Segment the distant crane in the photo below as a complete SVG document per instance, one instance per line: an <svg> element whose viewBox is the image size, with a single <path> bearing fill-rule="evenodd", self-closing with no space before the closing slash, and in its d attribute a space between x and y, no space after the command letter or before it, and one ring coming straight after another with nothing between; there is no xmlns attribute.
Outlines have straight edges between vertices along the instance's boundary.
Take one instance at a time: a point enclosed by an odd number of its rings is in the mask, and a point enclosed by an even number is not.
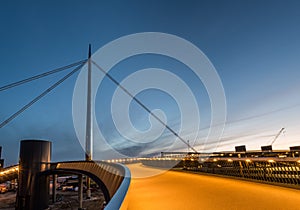
<svg viewBox="0 0 300 210"><path fill-rule="evenodd" d="M281 128L279 132L278 132L273 140L270 145L272 146L281 134L284 132L285 128Z"/></svg>

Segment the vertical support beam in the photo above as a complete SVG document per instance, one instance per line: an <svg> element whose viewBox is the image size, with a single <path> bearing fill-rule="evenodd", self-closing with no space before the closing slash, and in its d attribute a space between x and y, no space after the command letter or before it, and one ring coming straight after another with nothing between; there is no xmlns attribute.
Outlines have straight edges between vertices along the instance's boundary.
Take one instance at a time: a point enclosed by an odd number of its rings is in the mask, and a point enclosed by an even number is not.
<svg viewBox="0 0 300 210"><path fill-rule="evenodd" d="M78 181L79 186L78 187L78 192L79 208L78 207L79 210L83 209L83 176L81 173L78 177L79 180Z"/></svg>
<svg viewBox="0 0 300 210"><path fill-rule="evenodd" d="M243 177L244 177L243 168L244 168L241 161L239 161L239 166L240 176Z"/></svg>
<svg viewBox="0 0 300 210"><path fill-rule="evenodd" d="M52 184L52 203L55 203L56 201L56 188L57 184L56 186L57 180L57 175L55 174L52 175L52 181L53 179Z"/></svg>
<svg viewBox="0 0 300 210"><path fill-rule="evenodd" d="M92 158L92 139L93 135L92 130L92 86L91 82L92 78L91 56L91 45L89 45L88 60L88 72L87 91L87 108L86 127L86 161L90 161Z"/></svg>
<svg viewBox="0 0 300 210"><path fill-rule="evenodd" d="M92 75L91 56L91 46L89 43L88 58L88 74L87 100L87 108L86 127L86 161L91 161L92 159L92 145L93 135L92 126L93 128L92 121L92 83L91 85L92 79ZM90 179L88 176L86 180L87 194L87 198L88 200L91 196L90 185Z"/></svg>

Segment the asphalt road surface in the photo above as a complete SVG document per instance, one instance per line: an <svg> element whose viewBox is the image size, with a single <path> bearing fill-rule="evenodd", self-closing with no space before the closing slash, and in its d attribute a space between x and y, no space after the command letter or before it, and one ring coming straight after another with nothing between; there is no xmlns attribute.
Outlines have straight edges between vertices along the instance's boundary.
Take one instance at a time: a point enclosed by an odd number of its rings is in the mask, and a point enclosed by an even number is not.
<svg viewBox="0 0 300 210"><path fill-rule="evenodd" d="M130 185L129 190L126 196L124 204L121 209L136 210L194 210L192 209L215 210L223 209L230 210L300 210L300 190L292 189L281 187L220 177L187 173L170 171L154 176L149 176L150 173L157 174L160 170L137 164L127 165L134 177L141 177L145 176L147 178L133 178Z"/></svg>

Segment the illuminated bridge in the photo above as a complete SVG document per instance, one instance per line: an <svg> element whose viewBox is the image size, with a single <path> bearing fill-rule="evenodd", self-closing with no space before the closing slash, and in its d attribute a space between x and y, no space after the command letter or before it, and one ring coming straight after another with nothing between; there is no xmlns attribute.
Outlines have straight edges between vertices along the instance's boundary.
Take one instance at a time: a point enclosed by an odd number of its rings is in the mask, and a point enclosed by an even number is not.
<svg viewBox="0 0 300 210"><path fill-rule="evenodd" d="M18 177L18 172L19 168L18 165L13 166L7 167L2 170L0 170L0 183L1 183L15 179L19 178Z"/></svg>
<svg viewBox="0 0 300 210"><path fill-rule="evenodd" d="M247 152L225 152L212 154L202 162L206 154L184 153L172 153L164 154L164 157L148 158L122 159L95 162L77 161L52 163L50 169L42 174L63 173L69 172L88 175L100 186L104 193L107 201L112 205L106 208L108 209L193 209L299 209L300 198L299 194L300 180L300 159L298 151L277 151L266 153L255 151ZM13 166L0 172L0 180L10 179L17 176L19 166ZM119 163L125 163L129 169L129 171ZM165 170L171 166L175 167L171 170ZM232 179L228 176L237 177ZM133 176L130 178L130 171ZM184 158L179 158L180 154Z"/></svg>
<svg viewBox="0 0 300 210"><path fill-rule="evenodd" d="M5 126L38 101L78 71L86 64L88 72L87 91L86 129L85 134L86 138L85 161L78 161L51 163L51 147L50 142L28 140L20 150L20 161L19 166L12 166L0 170L0 182L18 178L19 185L16 204L17 209L47 209L49 202L49 177L67 173L79 175L79 208L82 209L83 192L83 174L86 178L87 192L89 192L89 178L93 179L100 187L108 204L105 209L111 210L124 209L134 210L153 209L249 209L281 209L285 210L299 209L300 198L299 190L300 168L299 147L295 147L288 151L273 151L269 145L262 151L246 151L244 147L240 147L234 152L224 152L208 154L199 153L186 141L169 126L167 125L146 106L110 75L91 59L91 46L89 52L88 58L17 82L0 87L0 92L71 68L74 69L9 117L0 123L0 128ZM192 153L162 153L161 157L102 161L92 161L92 132L93 124L92 115L93 111L91 88L93 65L118 86L131 98L160 123L193 151ZM55 203L55 186L52 195ZM282 128L273 141L282 133ZM229 176L238 179L228 179Z"/></svg>

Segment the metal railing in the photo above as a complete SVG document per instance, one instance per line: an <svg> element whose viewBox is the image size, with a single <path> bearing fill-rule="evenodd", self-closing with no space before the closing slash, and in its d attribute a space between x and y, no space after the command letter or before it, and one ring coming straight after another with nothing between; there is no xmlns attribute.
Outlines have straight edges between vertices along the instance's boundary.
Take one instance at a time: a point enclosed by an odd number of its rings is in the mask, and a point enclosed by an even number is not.
<svg viewBox="0 0 300 210"><path fill-rule="evenodd" d="M284 159L278 158L221 158L213 158L203 163L196 164L185 164L185 169L190 170L223 175L238 177L268 182L293 185L300 186L300 163L298 158L286 158Z"/></svg>
<svg viewBox="0 0 300 210"><path fill-rule="evenodd" d="M267 152L255 151L251 151L247 152L223 152L211 154L207 156L199 154L194 154L186 156L182 161L183 169L202 172L242 178L272 183L287 185L299 188L300 186L300 162L299 151L271 151Z"/></svg>
<svg viewBox="0 0 300 210"><path fill-rule="evenodd" d="M290 187L300 188L300 151L287 151L283 150L281 151L270 151L266 152L258 151L236 152L232 152L202 153L178 153L174 152L164 153L162 158L147 158L142 160L142 163L149 166L162 168L171 167L189 171L209 173L242 178L260 181L268 183L274 183L286 186L292 186Z"/></svg>
<svg viewBox="0 0 300 210"><path fill-rule="evenodd" d="M101 188L108 203L105 209L118 209L122 204L128 189L130 183L131 177L129 169L125 166L117 163L110 163L103 161L72 161L68 162L62 162L54 164L51 168L51 171L55 172L56 171L60 171L79 172L91 176L94 180Z"/></svg>

